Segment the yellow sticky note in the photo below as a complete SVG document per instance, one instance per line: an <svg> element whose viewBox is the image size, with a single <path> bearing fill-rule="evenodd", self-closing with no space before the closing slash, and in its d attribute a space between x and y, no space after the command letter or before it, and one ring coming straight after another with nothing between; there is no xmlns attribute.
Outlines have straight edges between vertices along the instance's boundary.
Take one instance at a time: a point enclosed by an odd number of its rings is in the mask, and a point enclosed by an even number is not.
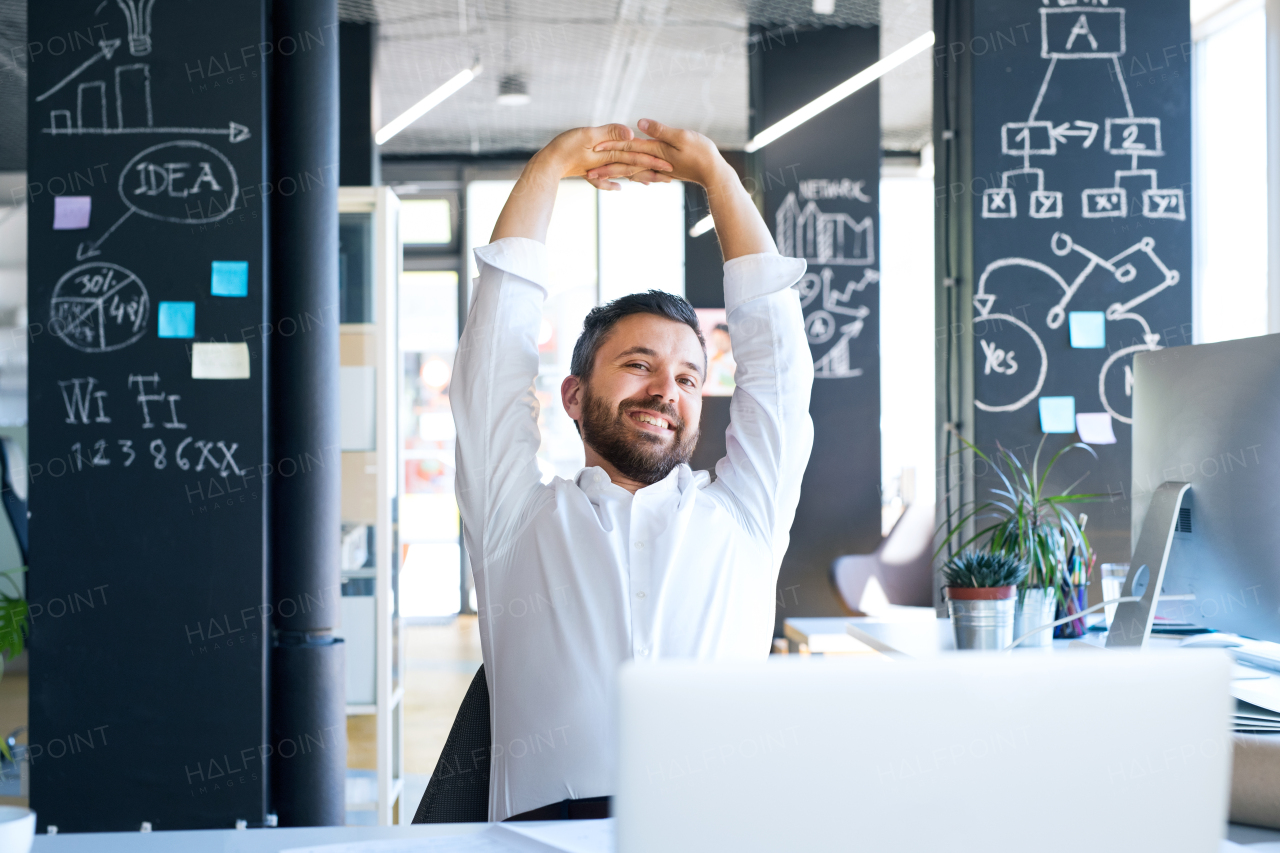
<svg viewBox="0 0 1280 853"><path fill-rule="evenodd" d="M194 343L192 347L192 379L250 379L250 359L247 343L240 343Z"/></svg>

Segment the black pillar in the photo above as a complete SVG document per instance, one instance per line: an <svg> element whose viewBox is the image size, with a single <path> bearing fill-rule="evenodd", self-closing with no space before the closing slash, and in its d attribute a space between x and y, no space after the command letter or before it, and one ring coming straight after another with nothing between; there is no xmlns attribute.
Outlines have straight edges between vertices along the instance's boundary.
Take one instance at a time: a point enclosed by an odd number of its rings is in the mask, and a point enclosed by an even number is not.
<svg viewBox="0 0 1280 853"><path fill-rule="evenodd" d="M340 111L340 150L339 183L344 186L372 186L380 183L380 159L373 139L376 117L375 92L374 86L377 36L377 25L372 23L344 22L339 25Z"/></svg>
<svg viewBox="0 0 1280 853"><path fill-rule="evenodd" d="M283 826L343 824L346 751L343 645L332 635L337 621L339 588L338 281L337 271L338 97L338 26L336 0L280 0L274 4L270 173L272 178L270 348L271 379L269 392L272 475L270 556L273 588L272 715L272 803Z"/></svg>
<svg viewBox="0 0 1280 853"><path fill-rule="evenodd" d="M1115 442L1093 447L1098 457L1072 450L1055 466L1045 492L1101 493L1104 499L1073 508L1089 514L1087 533L1100 562L1127 562L1130 555L1132 360L1136 352L1192 343L1191 110L1191 39L1187 0L1128 0L1122 8L1090 5L1038 6L1003 0L936 0L934 10L935 123L938 271L939 415L988 454L1007 447L1027 466L1044 438L1043 461L1078 438L1073 412L1111 421ZM960 443L944 430L939 437L939 503L944 516L969 499L987 500L1000 482L984 463L956 454ZM1042 401L1047 415L1062 405L1063 416L1042 423Z"/></svg>
<svg viewBox="0 0 1280 853"><path fill-rule="evenodd" d="M781 635L782 620L794 616L840 616L846 612L831 580L832 563L841 555L872 552L880 542L880 417L878 211L880 138L879 87L869 85L757 152L753 177L763 197L765 218L782 254L806 258L809 267L800 287L815 376L810 409L815 431L814 445L778 583L777 633ZM879 54L878 28L850 27L757 29L752 54L752 134L758 133L877 61Z"/></svg>

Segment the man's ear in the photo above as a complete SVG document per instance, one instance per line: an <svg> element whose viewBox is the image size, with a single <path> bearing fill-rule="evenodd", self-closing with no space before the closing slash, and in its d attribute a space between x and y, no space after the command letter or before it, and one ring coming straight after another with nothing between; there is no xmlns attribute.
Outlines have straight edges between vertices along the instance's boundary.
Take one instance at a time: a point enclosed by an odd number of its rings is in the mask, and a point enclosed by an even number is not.
<svg viewBox="0 0 1280 853"><path fill-rule="evenodd" d="M582 418L583 394L583 384L579 377L570 374L563 381L561 387L562 404L569 418L579 424Z"/></svg>

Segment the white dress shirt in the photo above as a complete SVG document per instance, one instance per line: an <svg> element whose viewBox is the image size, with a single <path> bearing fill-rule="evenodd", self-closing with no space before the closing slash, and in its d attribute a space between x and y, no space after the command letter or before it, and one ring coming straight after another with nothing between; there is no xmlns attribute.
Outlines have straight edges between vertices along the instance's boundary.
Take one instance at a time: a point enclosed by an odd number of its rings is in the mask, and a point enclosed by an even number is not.
<svg viewBox="0 0 1280 853"><path fill-rule="evenodd" d="M813 371L796 284L805 271L805 261L772 254L743 256L724 264L725 301L737 368L725 457L716 466L717 480L682 463L663 480L630 494L598 467L585 468L573 479L542 484L535 457L540 443L533 386L539 363L537 341L544 299L555 286L548 281L545 245L525 238L505 238L476 250L479 275L449 389L457 430L457 496L476 586L482 646L491 704L492 751L489 818L499 820L562 800L610 795L614 784L613 681L620 663L661 658L756 660L767 657L773 633L777 574L787 543L814 434L808 410Z"/></svg>

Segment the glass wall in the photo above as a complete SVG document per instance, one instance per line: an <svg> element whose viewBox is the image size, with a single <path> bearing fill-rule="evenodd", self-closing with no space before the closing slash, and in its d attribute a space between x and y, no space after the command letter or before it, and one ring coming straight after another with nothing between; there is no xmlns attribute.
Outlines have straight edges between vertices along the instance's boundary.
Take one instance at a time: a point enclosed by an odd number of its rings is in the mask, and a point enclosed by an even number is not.
<svg viewBox="0 0 1280 853"><path fill-rule="evenodd" d="M562 180L547 235L548 271L558 293L546 301L538 343L540 362L534 389L540 406L539 427L542 441L537 460L545 483L555 476L570 478L583 467L584 459L581 443L573 423L564 412L560 399L560 383L569 372L572 351L586 314L597 304L598 265L597 260L597 190L581 179ZM514 181L473 181L467 187L467 256L472 278L476 273L473 249L487 244L498 216L509 195Z"/></svg>
<svg viewBox="0 0 1280 853"><path fill-rule="evenodd" d="M458 277L456 271L407 271L401 277L399 330L403 364L401 444L404 476L404 486L399 518L400 541L404 554L401 580L402 612L406 618L449 616L459 611L461 604L460 581L459 518L454 491L454 424L449 402L449 385L458 338L457 319Z"/></svg>
<svg viewBox="0 0 1280 853"><path fill-rule="evenodd" d="M599 192L600 302L605 303L627 294L655 289L684 296L684 186L679 182L645 185L621 181L621 191Z"/></svg>
<svg viewBox="0 0 1280 853"><path fill-rule="evenodd" d="M458 338L458 254L456 197L412 198L402 200L401 235L409 267L431 266L437 269L408 269L402 274L399 307L399 335L402 363L400 425L403 495L399 510L399 540L403 557L400 582L402 615L408 619L450 617L462 608L460 526L454 490L454 425L449 402L449 384Z"/></svg>
<svg viewBox="0 0 1280 853"><path fill-rule="evenodd" d="M887 533L906 505L918 500L932 504L935 498L934 314L933 179L926 169L915 175L884 177L880 184L881 261L880 310L882 493L884 503L883 532Z"/></svg>

